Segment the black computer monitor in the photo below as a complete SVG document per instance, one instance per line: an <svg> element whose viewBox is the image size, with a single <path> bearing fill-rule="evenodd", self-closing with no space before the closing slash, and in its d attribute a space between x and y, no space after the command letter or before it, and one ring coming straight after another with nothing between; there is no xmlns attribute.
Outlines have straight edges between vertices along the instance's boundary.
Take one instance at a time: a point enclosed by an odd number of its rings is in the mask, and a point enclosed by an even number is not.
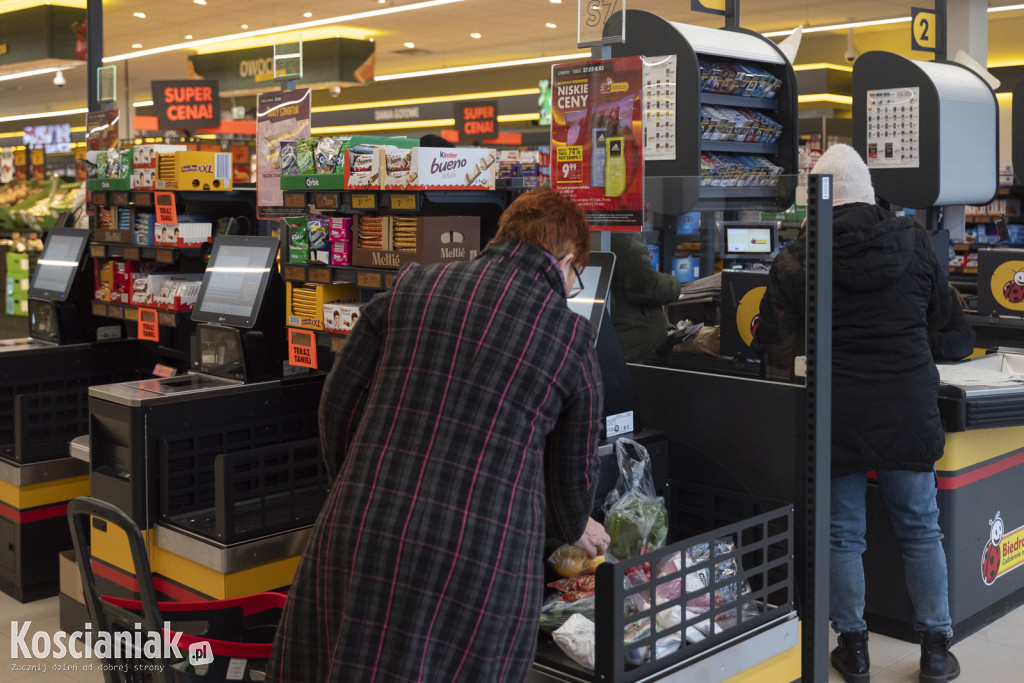
<svg viewBox="0 0 1024 683"><path fill-rule="evenodd" d="M615 254L611 252L590 252L588 264L581 274L580 280L583 290L576 296L566 301L570 309L591 321L596 333L600 334L603 315L608 299L610 286L615 264Z"/></svg>
<svg viewBox="0 0 1024 683"><path fill-rule="evenodd" d="M266 291L274 270L279 241L272 237L233 235L220 235L215 240L192 315L192 321L211 323L247 329L255 326Z"/></svg>
<svg viewBox="0 0 1024 683"><path fill-rule="evenodd" d="M54 228L48 232L43 251L38 261L30 283L28 296L55 301L65 301L69 297L75 277L81 266L89 238L89 230L66 228Z"/></svg>
<svg viewBox="0 0 1024 683"><path fill-rule="evenodd" d="M721 223L723 234L723 258L734 259L766 259L776 250L776 224L772 222L728 222L724 221Z"/></svg>

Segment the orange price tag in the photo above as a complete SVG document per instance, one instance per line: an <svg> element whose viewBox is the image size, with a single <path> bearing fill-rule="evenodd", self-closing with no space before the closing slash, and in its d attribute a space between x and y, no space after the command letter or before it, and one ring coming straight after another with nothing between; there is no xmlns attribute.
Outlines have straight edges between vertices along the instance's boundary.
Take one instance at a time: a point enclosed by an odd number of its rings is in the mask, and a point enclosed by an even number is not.
<svg viewBox="0 0 1024 683"><path fill-rule="evenodd" d="M158 311L141 307L138 311L138 339L159 342L159 332Z"/></svg>
<svg viewBox="0 0 1024 683"><path fill-rule="evenodd" d="M289 331L289 364L293 366L306 367L312 369L317 369L317 359L315 335L311 332L290 328Z"/></svg>
<svg viewBox="0 0 1024 683"><path fill-rule="evenodd" d="M156 209L156 222L167 225L177 225L177 220L175 198L173 192L154 192L154 202Z"/></svg>

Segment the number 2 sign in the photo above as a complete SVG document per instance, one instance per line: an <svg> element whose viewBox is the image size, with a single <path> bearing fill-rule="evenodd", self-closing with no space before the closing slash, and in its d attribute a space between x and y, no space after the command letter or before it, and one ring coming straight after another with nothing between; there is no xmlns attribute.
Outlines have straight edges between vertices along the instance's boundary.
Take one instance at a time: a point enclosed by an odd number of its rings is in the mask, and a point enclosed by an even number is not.
<svg viewBox="0 0 1024 683"><path fill-rule="evenodd" d="M936 14L934 10L919 8L912 8L912 50L935 52L937 48Z"/></svg>

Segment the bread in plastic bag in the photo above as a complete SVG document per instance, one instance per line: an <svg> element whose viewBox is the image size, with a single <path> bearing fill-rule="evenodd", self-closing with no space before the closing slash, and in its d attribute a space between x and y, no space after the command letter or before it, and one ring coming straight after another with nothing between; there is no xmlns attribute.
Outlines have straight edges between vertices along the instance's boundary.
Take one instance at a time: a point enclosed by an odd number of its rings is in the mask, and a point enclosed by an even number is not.
<svg viewBox="0 0 1024 683"><path fill-rule="evenodd" d="M608 494L603 507L605 514L605 528L612 540L605 554L620 559L625 559L665 546L668 532L668 514L662 498L656 495L649 455L644 447L631 439L621 438L615 444L619 475L615 489Z"/></svg>

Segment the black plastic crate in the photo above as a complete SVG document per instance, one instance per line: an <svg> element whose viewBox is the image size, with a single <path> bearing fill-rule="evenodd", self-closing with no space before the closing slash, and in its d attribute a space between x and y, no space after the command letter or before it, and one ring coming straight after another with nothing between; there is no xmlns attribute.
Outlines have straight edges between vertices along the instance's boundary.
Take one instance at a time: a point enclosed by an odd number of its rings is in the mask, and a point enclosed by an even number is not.
<svg viewBox="0 0 1024 683"><path fill-rule="evenodd" d="M314 522L326 496L329 481L320 453L319 438L298 438L317 433L314 418L304 420L291 416L246 426L230 425L221 429L160 438L160 520L224 544L229 544L308 525Z"/></svg>
<svg viewBox="0 0 1024 683"><path fill-rule="evenodd" d="M794 536L792 504L672 480L666 486L665 497L669 515L669 543L663 548L617 563L605 563L597 568L595 606L595 668L592 672L574 663L553 642L541 642L536 661L573 679L618 683L648 679L786 615L794 610ZM658 643L680 632L683 636L677 650L657 658ZM635 576L638 568L650 563L651 579L627 587L627 573ZM662 629L657 618L677 608L683 616L679 623ZM657 598L657 591L678 580L682 586L679 596L671 599ZM695 642L687 642L686 629L708 626L706 637ZM708 581L698 589L686 592L686 575L699 575ZM686 606L695 602L708 602L708 610L687 617ZM707 556L686 563L688 551L706 546L710 549ZM649 661L632 665L629 657L645 650L651 653ZM672 559L678 559L678 569L657 575ZM636 612L627 606L639 599L649 606ZM646 632L626 643L627 630ZM715 571L729 566L735 572Z"/></svg>

